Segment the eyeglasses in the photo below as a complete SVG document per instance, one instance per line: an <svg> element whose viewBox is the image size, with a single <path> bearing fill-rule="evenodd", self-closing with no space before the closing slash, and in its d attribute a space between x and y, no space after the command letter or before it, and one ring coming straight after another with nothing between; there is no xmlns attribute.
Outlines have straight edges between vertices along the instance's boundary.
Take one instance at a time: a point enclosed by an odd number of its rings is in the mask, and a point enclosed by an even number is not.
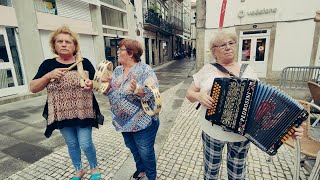
<svg viewBox="0 0 320 180"><path fill-rule="evenodd" d="M236 45L236 41L230 41L228 42L227 42L223 44L218 46L218 45L213 46L213 47L217 47L224 50L225 49L226 49L229 44L229 47L234 47Z"/></svg>
<svg viewBox="0 0 320 180"><path fill-rule="evenodd" d="M119 48L118 51L120 50L121 51L126 51L128 49L124 48Z"/></svg>

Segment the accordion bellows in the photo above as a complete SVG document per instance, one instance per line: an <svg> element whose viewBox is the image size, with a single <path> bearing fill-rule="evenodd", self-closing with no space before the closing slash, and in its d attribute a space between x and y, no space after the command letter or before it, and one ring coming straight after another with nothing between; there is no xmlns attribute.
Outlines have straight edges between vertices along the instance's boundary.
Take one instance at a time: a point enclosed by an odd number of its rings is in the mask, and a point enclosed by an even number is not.
<svg viewBox="0 0 320 180"><path fill-rule="evenodd" d="M237 133L243 135L263 151L271 155L275 155L282 144L295 132L293 127L297 127L308 118L308 113L299 103L285 93L270 85L265 84L259 81L249 79L229 78L215 78L210 95L214 99L213 108L207 109L205 118L214 124L222 126L225 130Z"/></svg>

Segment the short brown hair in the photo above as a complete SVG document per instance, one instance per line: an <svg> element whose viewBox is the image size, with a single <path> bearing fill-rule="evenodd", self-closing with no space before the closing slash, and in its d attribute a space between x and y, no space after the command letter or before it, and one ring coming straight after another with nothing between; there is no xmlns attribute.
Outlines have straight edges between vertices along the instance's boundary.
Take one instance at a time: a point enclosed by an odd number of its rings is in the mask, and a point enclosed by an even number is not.
<svg viewBox="0 0 320 180"><path fill-rule="evenodd" d="M66 25L63 25L57 29L50 34L49 43L52 53L57 54L56 49L55 51L55 46L56 36L60 34L67 34L71 36L73 40L73 42L75 46L75 52L72 54L74 55L78 52L80 48L79 45L79 38L78 34L74 32Z"/></svg>
<svg viewBox="0 0 320 180"><path fill-rule="evenodd" d="M132 39L126 39L128 38L121 40L119 43L119 47L124 46L126 48L129 55L132 55L135 61L138 62L140 61L140 58L143 53L142 45L136 40Z"/></svg>

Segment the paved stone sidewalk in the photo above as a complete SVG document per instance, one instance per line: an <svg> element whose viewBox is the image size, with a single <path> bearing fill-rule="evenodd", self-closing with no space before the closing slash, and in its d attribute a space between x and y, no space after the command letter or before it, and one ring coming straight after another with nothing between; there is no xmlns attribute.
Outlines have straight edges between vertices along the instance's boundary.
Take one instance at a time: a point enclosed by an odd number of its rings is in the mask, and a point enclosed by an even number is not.
<svg viewBox="0 0 320 180"><path fill-rule="evenodd" d="M123 139L120 133L116 132L110 120L110 116L106 115L103 127L102 125L99 130L95 129L93 132L93 139L97 152L97 159L99 164L99 168L102 174L102 179L121 179L119 178L113 178L126 160L131 155L123 143ZM6 180L29 180L33 179L56 180L68 179L72 177L75 172L68 154L67 147L65 146L56 150L52 153L36 162L28 166L22 170L6 178ZM167 105L162 110L160 114L160 118L164 119L172 113L170 109L176 92L183 85L181 83L162 93L162 103ZM87 171L83 179L90 179L89 165L85 157L82 152L82 158L85 170ZM163 142L159 139L156 143L156 152L159 153ZM108 107L100 106L100 109L106 113L108 111ZM128 179L131 175L126 175ZM162 126L159 128L168 128ZM135 170L131 168L130 171ZM103 105L107 106L109 105L105 104Z"/></svg>
<svg viewBox="0 0 320 180"><path fill-rule="evenodd" d="M203 179L203 174L202 161L203 157L202 148L201 131L197 119L198 111L195 110L196 104L192 104L187 100L185 100L177 118L162 149L158 158L158 175L159 179L165 179L167 180L174 179L178 180L183 179ZM247 176L246 179L253 180L262 180L266 179L285 180L292 179L293 167L293 156L291 150L284 144L276 155L272 157L272 161L269 163L269 156L251 143L248 158ZM227 170L226 161L224 160L220 172L220 179L227 179ZM307 179L305 170L301 170L300 177L302 179ZM226 147L225 152L222 158L226 160Z"/></svg>
<svg viewBox="0 0 320 180"><path fill-rule="evenodd" d="M196 104L193 104L184 99L181 108L177 113L177 118L173 119L173 124L169 128L167 137L162 143L156 144L157 159L158 173L159 180L182 179L203 179L203 173L202 162L203 157L202 150L201 131L196 118L199 112L195 110ZM99 167L102 173L102 179L117 179L121 180L124 178L113 178L123 165L127 158L131 156L124 144L120 133L116 132L110 121L110 118L106 118L106 122L100 129L93 132L93 139L96 146L98 159L99 163ZM269 156L257 148L252 144L248 156L247 180L261 180L268 179L283 180L292 179L293 163L293 156L289 148L285 145L281 147L277 155L273 157L271 162L268 161ZM68 179L74 174L74 170L72 166L67 152L67 148L64 146L53 153L43 158L24 169L6 179L12 180L39 179ZM178 85L162 94L163 100L163 104L168 104L173 97L173 95L181 85ZM220 179L227 179L226 165L226 161L223 161L220 175ZM163 109L160 116L166 116L170 110L169 106ZM90 171L85 157L83 157L85 165L85 170ZM306 179L306 172L301 170L301 179ZM89 179L89 171L84 178Z"/></svg>

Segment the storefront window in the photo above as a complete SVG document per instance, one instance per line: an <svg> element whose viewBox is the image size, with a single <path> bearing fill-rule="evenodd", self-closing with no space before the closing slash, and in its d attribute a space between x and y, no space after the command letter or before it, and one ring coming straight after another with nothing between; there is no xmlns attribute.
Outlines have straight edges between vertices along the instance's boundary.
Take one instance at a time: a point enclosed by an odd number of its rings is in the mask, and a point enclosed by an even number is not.
<svg viewBox="0 0 320 180"><path fill-rule="evenodd" d="M113 64L115 68L118 64L117 57L117 51L119 42L124 38L108 37L104 37L105 49L105 58L113 63Z"/></svg>
<svg viewBox="0 0 320 180"><path fill-rule="evenodd" d="M23 76L20 60L18 52L18 47L17 47L15 35L14 28L6 28L6 32L7 34L10 47L14 67L17 78L18 85L24 85L25 83Z"/></svg>
<svg viewBox="0 0 320 180"><path fill-rule="evenodd" d="M258 61L264 61L265 57L265 52L266 38L259 38L261 39L257 39L256 54L256 56L255 60Z"/></svg>
<svg viewBox="0 0 320 180"><path fill-rule="evenodd" d="M14 83L12 74L11 69L0 69L0 89L2 89L10 87L14 87Z"/></svg>
<svg viewBox="0 0 320 180"><path fill-rule="evenodd" d="M0 5L4 6L8 6L12 7L12 3L11 0L0 0Z"/></svg>
<svg viewBox="0 0 320 180"><path fill-rule="evenodd" d="M34 7L36 11L46 13L57 15L57 11L56 4L55 0L34 0Z"/></svg>
<svg viewBox="0 0 320 180"><path fill-rule="evenodd" d="M244 61L250 61L250 57L251 55L250 51L251 47L251 39L245 39L244 41L243 39L242 48L242 56L241 60Z"/></svg>
<svg viewBox="0 0 320 180"><path fill-rule="evenodd" d="M4 37L3 35L0 35L0 63L5 62L9 62L8 54L7 53L5 44Z"/></svg>

